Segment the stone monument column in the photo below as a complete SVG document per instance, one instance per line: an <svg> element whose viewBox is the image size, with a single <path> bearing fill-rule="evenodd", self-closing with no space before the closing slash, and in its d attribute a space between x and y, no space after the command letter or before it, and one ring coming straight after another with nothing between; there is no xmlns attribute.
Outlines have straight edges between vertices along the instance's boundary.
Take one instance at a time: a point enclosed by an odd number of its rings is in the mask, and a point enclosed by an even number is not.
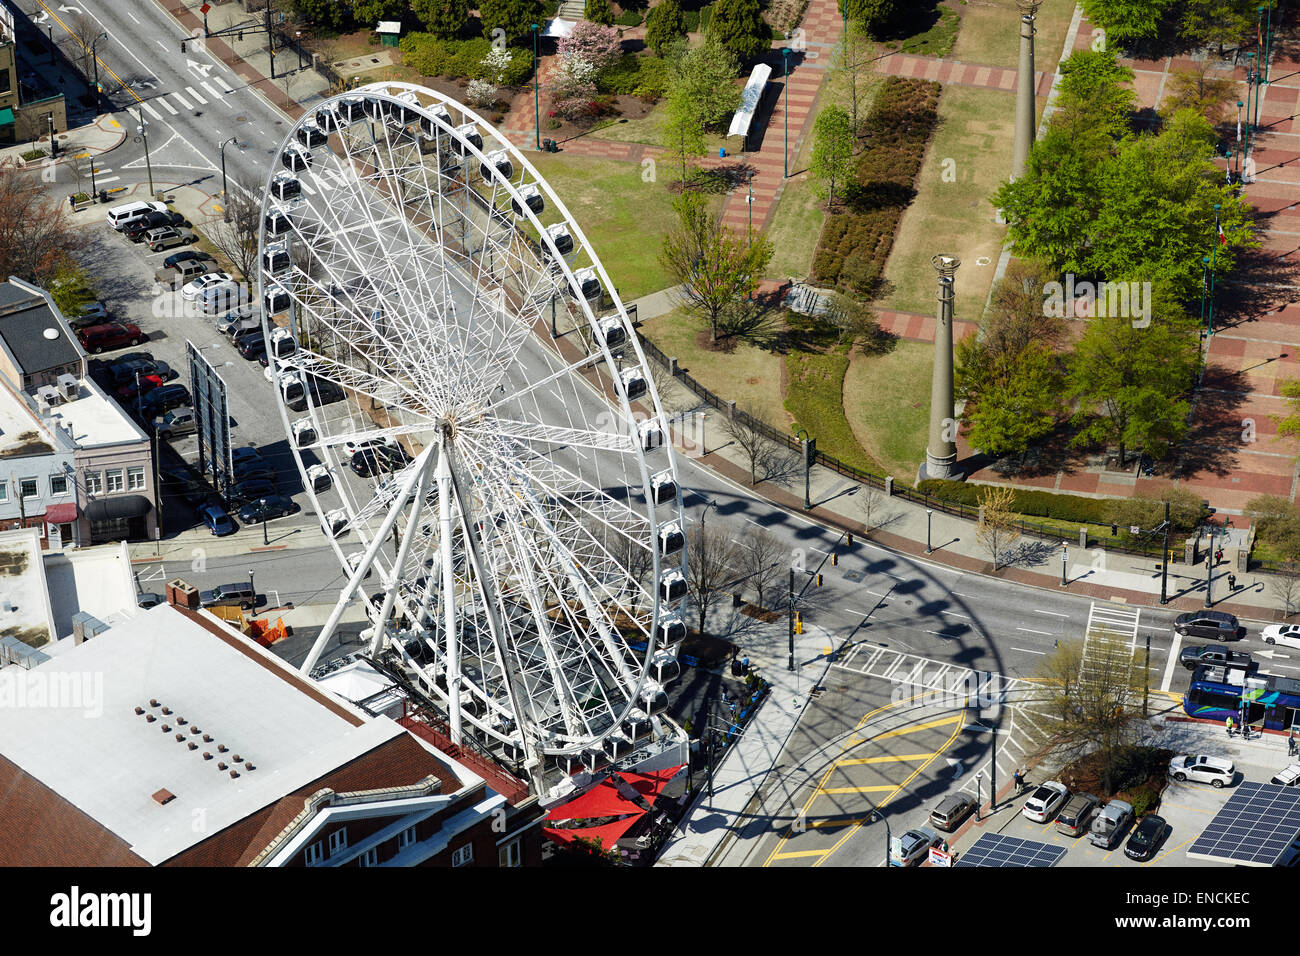
<svg viewBox="0 0 1300 956"><path fill-rule="evenodd" d="M1026 170L1030 148L1036 137L1034 43L1036 10L1043 0L1016 0L1021 13L1017 99L1011 180L1020 179Z"/></svg>
<svg viewBox="0 0 1300 956"><path fill-rule="evenodd" d="M957 455L955 440L957 428L954 413L953 324L954 275L961 262L956 256L937 255L932 258L932 264L938 274L937 306L929 436L925 465L922 469L922 478L955 479L962 477L955 469Z"/></svg>

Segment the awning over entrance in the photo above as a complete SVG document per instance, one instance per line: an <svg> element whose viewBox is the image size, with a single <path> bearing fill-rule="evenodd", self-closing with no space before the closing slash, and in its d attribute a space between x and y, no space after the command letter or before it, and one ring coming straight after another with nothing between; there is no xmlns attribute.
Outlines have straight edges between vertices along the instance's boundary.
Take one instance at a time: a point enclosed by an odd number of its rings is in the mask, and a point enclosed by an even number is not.
<svg viewBox="0 0 1300 956"><path fill-rule="evenodd" d="M0 109L0 126L11 125L15 122L14 114L12 108Z"/></svg>
<svg viewBox="0 0 1300 956"><path fill-rule="evenodd" d="M147 514L153 509L153 505L146 497L138 495L121 495L91 501L84 512L90 521L105 521L141 517Z"/></svg>
<svg viewBox="0 0 1300 956"><path fill-rule="evenodd" d="M46 507L45 521L50 524L57 524L70 523L76 521L78 516L77 506L75 502L69 502Z"/></svg>

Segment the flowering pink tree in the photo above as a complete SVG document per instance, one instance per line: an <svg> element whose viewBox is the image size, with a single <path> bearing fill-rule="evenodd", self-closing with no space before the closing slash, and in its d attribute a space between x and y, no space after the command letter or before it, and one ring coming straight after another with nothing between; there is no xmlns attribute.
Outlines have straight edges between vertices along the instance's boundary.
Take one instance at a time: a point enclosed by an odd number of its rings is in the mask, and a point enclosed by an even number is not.
<svg viewBox="0 0 1300 956"><path fill-rule="evenodd" d="M600 73L618 60L622 53L621 41L615 28L583 20L576 24L570 36L562 38L558 44L558 52L566 59L575 56L591 64L596 73Z"/></svg>
<svg viewBox="0 0 1300 956"><path fill-rule="evenodd" d="M594 78L596 71L594 66L577 53L565 56L552 84L553 108L559 116L568 120L578 120L590 112L591 104L597 93Z"/></svg>

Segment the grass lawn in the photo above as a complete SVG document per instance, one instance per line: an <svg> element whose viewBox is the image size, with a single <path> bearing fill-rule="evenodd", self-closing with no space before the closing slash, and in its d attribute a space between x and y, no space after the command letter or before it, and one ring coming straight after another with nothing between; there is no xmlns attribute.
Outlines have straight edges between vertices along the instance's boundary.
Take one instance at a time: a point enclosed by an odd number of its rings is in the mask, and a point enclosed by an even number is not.
<svg viewBox="0 0 1300 956"><path fill-rule="evenodd" d="M1009 174L1014 114L1014 93L958 86L945 86L938 105L940 125L932 139L918 180L918 193L911 206L905 211L885 269L886 293L877 303L878 307L929 314L934 308L935 275L930 258L939 253L956 255L963 261L955 279L957 318L977 321L982 314L1006 231L996 223L989 197Z"/></svg>
<svg viewBox="0 0 1300 956"><path fill-rule="evenodd" d="M814 138L808 134L799 153L792 161L792 176L787 182L778 200L766 233L773 244L774 253L766 273L767 278L780 281L793 277L803 280L811 274L812 259L825 217L822 199L816 195L816 182L808 171ZM825 95L818 99L819 106L826 102Z"/></svg>
<svg viewBox="0 0 1300 956"><path fill-rule="evenodd" d="M938 4L936 10L938 17L928 29L902 40L889 40L882 45L887 49L918 55L941 57L947 56L953 48L954 41L959 35L959 28L966 15L955 12L954 5L958 0L951 2Z"/></svg>
<svg viewBox="0 0 1300 956"><path fill-rule="evenodd" d="M1015 0L982 0L979 4L970 3L962 9L961 25L951 52L952 58L967 62L1016 69L1019 61L1019 15ZM1036 14L1035 70L1054 73L1060 57L1074 8L1074 0L1045 0Z"/></svg>
<svg viewBox="0 0 1300 956"><path fill-rule="evenodd" d="M849 345L831 347L826 353L793 350L785 357L789 385L785 406L794 419L793 428L804 428L817 441L817 449L855 467L877 471L880 466L861 446L845 413L844 396L845 375L850 363Z"/></svg>
<svg viewBox="0 0 1300 956"><path fill-rule="evenodd" d="M704 321L681 309L642 322L641 331L669 356L676 356L683 370L700 383L723 398L735 400L738 407L749 410L758 417L778 427L786 427L790 419L782 405L782 356L740 342L732 352L712 351L697 345L697 332L706 328ZM710 430L709 442L719 441L719 433Z"/></svg>
<svg viewBox="0 0 1300 956"><path fill-rule="evenodd" d="M665 102L661 101L646 116L638 118L616 118L607 125L596 127L585 135L592 138L612 141L638 143L655 146L663 146L663 129L667 114ZM717 156L720 148L739 148L740 138L734 138L729 142L727 138L719 134L706 132L704 139L706 148L705 155Z"/></svg>
<svg viewBox="0 0 1300 956"><path fill-rule="evenodd" d="M625 302L673 284L657 261L661 238L677 220L671 206L673 196L662 183L643 183L640 165L564 154L530 153L528 158L556 192L588 238ZM556 222L553 210L548 210L542 222Z"/></svg>
<svg viewBox="0 0 1300 956"><path fill-rule="evenodd" d="M919 465L924 459L928 435L930 386L933 360L933 345L899 340L891 352L873 356L853 355L844 379L843 406L857 443L879 463L878 467L909 485L914 483Z"/></svg>

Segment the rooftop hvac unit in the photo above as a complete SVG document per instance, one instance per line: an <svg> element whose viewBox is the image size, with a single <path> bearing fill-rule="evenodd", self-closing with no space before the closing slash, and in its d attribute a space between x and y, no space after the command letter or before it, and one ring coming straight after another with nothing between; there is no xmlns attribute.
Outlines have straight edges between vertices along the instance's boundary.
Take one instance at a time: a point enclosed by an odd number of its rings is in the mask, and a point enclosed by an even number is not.
<svg viewBox="0 0 1300 956"><path fill-rule="evenodd" d="M76 377L68 374L62 374L57 377L57 381L58 387L65 401L72 401L76 400L79 394L79 384Z"/></svg>

